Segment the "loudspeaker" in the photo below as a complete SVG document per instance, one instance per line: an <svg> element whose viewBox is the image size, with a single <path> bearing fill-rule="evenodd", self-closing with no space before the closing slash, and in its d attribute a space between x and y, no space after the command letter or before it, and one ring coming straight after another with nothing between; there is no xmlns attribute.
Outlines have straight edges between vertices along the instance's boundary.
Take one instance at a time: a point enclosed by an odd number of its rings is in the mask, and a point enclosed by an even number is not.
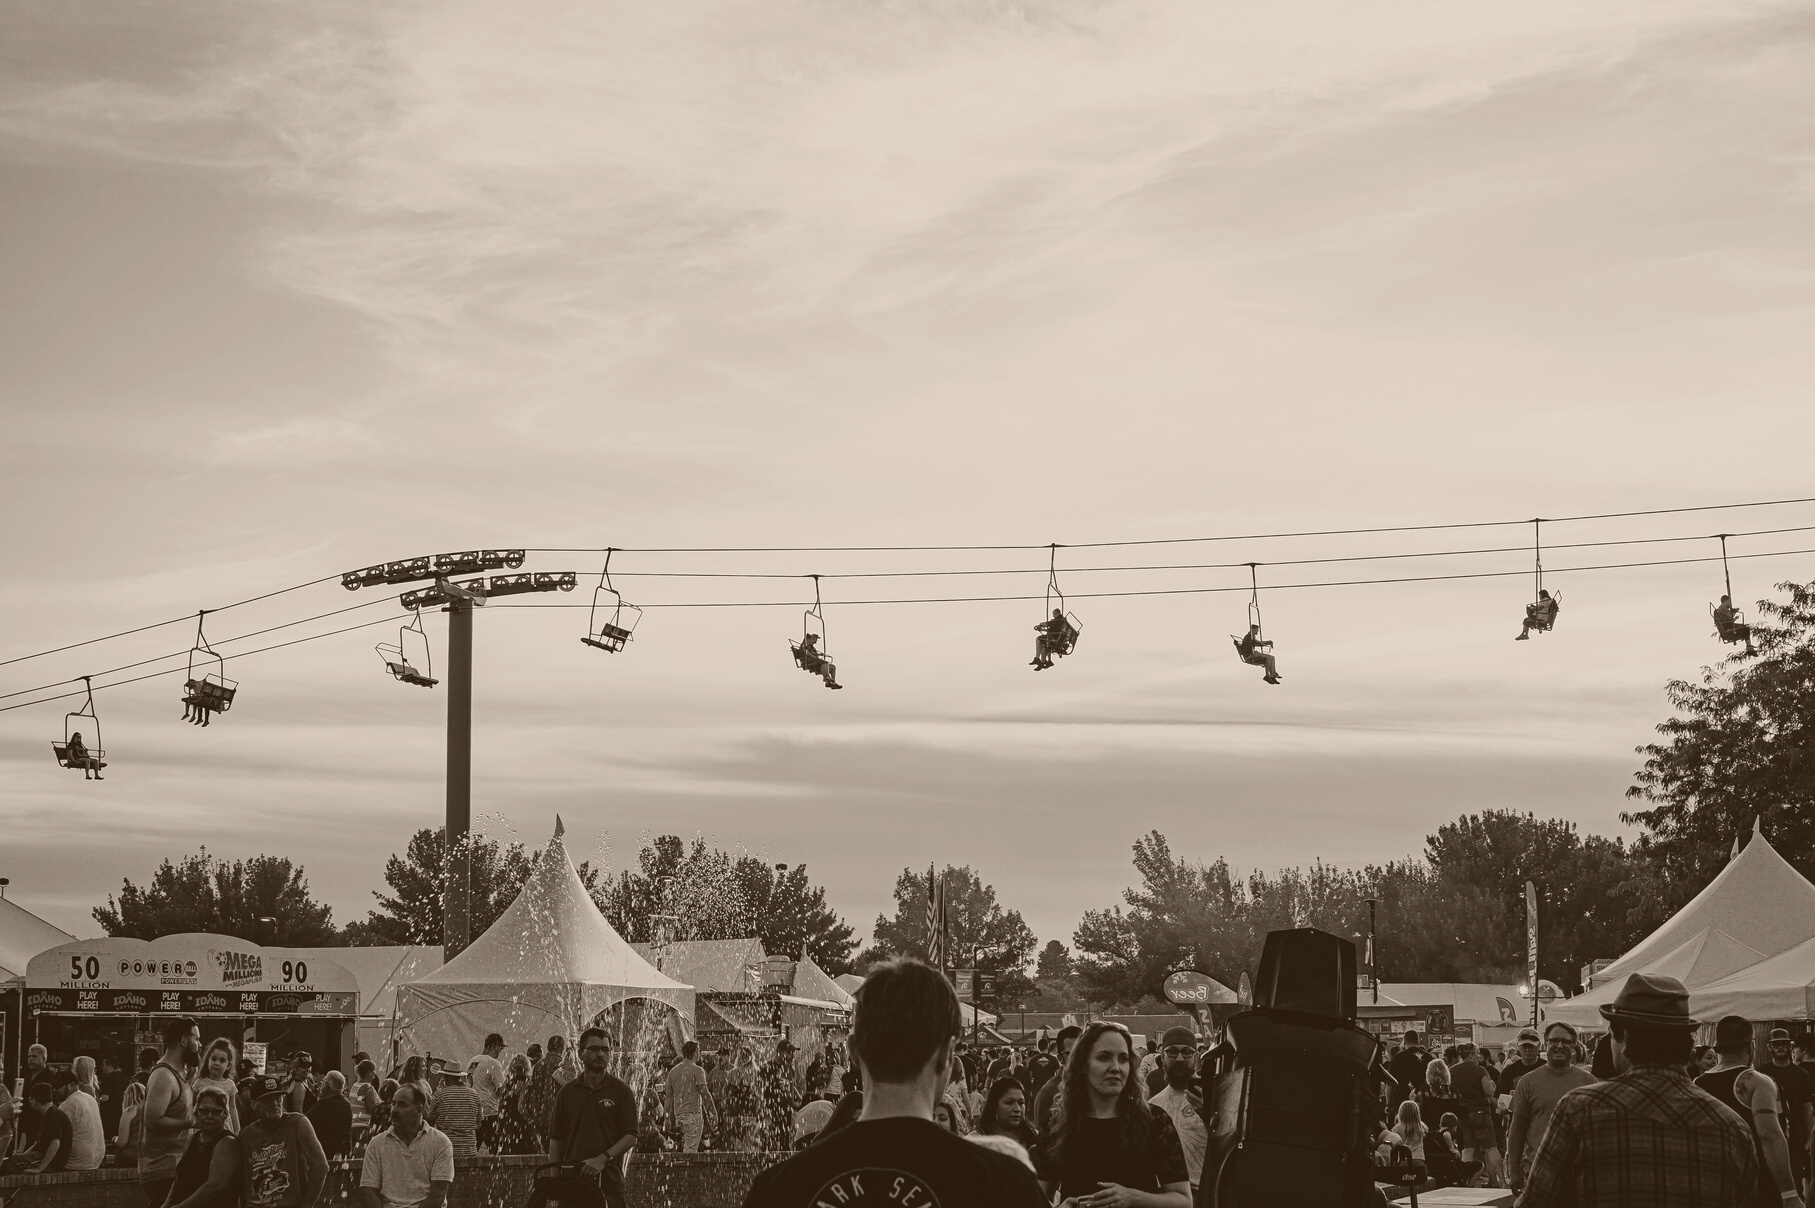
<svg viewBox="0 0 1815 1208"><path fill-rule="evenodd" d="M1266 938L1254 992L1254 1007L1324 1016L1350 1021L1355 1021L1357 992L1355 947L1351 942L1312 928L1270 932Z"/></svg>
<svg viewBox="0 0 1815 1208"><path fill-rule="evenodd" d="M1200 1074L1209 1139L1197 1201L1201 1208L1360 1208L1375 1201L1370 1135L1383 1110L1377 1064L1378 1041L1355 1024L1355 951L1351 942L1311 929L1269 932L1255 986L1254 1008L1229 1019L1224 1043L1207 1055Z"/></svg>

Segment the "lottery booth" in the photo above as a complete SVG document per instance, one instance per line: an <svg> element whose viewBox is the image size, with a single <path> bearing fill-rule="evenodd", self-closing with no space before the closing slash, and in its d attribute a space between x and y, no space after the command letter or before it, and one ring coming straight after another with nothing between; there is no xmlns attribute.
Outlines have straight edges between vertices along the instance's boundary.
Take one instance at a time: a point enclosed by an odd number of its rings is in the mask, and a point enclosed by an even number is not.
<svg viewBox="0 0 1815 1208"><path fill-rule="evenodd" d="M149 941L120 937L68 942L40 953L28 962L23 991L21 1041L46 1045L51 1063L61 1065L84 1053L115 1058L124 1070L133 1070L138 1050L160 1047L163 1021L179 1015L196 1019L204 1044L223 1036L261 1065L264 1053L280 1061L295 1049L311 1053L317 1071L351 1068L358 1003L357 982L344 966L313 951L264 947L232 937L190 932Z"/></svg>

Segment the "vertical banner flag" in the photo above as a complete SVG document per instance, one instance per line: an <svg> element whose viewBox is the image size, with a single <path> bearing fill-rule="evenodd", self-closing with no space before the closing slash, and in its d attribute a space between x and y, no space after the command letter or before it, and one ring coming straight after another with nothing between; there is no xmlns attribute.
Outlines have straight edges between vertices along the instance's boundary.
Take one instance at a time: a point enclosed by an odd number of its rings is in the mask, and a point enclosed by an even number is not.
<svg viewBox="0 0 1815 1208"><path fill-rule="evenodd" d="M1525 887L1527 911L1527 980L1532 999L1532 1021L1534 1028L1539 1022L1538 973L1538 900L1535 884L1528 880Z"/></svg>
<svg viewBox="0 0 1815 1208"><path fill-rule="evenodd" d="M927 913L926 918L928 963L935 969L943 969L942 931L942 919L943 913L939 883L934 866L929 864Z"/></svg>

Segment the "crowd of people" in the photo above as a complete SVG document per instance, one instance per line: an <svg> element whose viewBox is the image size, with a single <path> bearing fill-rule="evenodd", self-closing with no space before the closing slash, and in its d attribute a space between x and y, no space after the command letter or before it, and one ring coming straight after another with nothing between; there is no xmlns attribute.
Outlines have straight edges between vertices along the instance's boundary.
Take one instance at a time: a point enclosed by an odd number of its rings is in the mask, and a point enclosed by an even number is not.
<svg viewBox="0 0 1815 1208"><path fill-rule="evenodd" d="M624 1157L632 1150L793 1151L755 1180L746 1208L865 1203L864 1178L899 1178L887 1202L954 1206L1060 1204L1062 1208L1189 1208L1198 1201L1211 1129L1198 1081L1206 1043L1187 1026L1141 1040L1111 1020L1067 1027L1029 1048L965 1046L957 1000L944 976L908 959L878 966L859 989L849 1043L827 1040L809 1058L785 1038L764 1061L746 1046L705 1052L689 1040L639 1093L617 1075L608 1033L588 1027L571 1048L560 1035L509 1058L497 1033L465 1064L412 1057L382 1078L366 1054L355 1054L353 1081L337 1069L317 1075L306 1051L259 1071L223 1038L204 1045L194 1020L170 1019L131 1077L106 1055L51 1069L42 1045L27 1050L21 1103L0 1086L0 1148L9 1170L48 1173L123 1164L136 1168L149 1208L315 1208L336 1162L358 1157L360 1208L444 1208L461 1155L542 1154L584 1178L610 1208L625 1204ZM1514 1188L1521 1206L1800 1207L1815 1164L1815 1042L1777 1028L1755 1056L1753 1025L1738 1016L1718 1021L1712 1046L1694 1048L1687 991L1670 979L1633 975L1604 1013L1609 1031L1591 1048L1563 1021L1525 1030L1505 1057L1464 1042L1432 1053L1410 1032L1380 1053L1387 1091L1374 1137L1381 1165L1415 1164L1432 1185L1471 1183Z"/></svg>

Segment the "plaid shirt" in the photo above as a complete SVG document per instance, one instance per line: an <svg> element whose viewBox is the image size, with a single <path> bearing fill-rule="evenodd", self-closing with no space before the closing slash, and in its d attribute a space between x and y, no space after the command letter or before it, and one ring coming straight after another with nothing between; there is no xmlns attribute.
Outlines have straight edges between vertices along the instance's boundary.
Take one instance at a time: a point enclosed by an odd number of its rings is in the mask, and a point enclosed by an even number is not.
<svg viewBox="0 0 1815 1208"><path fill-rule="evenodd" d="M1714 1097L1696 1087L1679 1068L1644 1067L1598 1084L1570 1091L1559 1101L1533 1161L1520 1208L1753 1208L1759 1174L1752 1135L1748 1125Z"/></svg>

